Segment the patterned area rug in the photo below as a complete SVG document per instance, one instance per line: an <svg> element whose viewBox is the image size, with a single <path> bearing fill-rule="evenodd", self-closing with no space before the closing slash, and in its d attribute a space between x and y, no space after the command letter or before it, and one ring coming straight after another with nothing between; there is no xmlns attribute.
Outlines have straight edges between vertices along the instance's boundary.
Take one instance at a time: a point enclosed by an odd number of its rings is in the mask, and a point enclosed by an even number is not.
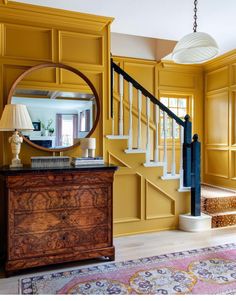
<svg viewBox="0 0 236 301"><path fill-rule="evenodd" d="M114 263L110 263L63 272L59 272L33 277L21 279L19 285L21 294L73 294L96 295L106 295L115 294L117 295L138 294L219 294L236 295L236 244L227 244L214 247L204 248L181 252L177 252L153 257Z"/></svg>

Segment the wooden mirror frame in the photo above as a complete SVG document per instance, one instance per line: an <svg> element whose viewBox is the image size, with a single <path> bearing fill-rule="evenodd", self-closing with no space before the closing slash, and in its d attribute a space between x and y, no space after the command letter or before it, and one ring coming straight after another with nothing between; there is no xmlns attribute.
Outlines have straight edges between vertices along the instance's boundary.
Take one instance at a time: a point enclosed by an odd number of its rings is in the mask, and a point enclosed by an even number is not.
<svg viewBox="0 0 236 301"><path fill-rule="evenodd" d="M96 90L94 86L90 80L81 72L73 67L59 63L44 63L46 64L42 64L36 65L28 69L21 74L15 81L11 87L11 88L8 95L7 102L9 104L10 104L15 90L17 86L20 82L22 80L29 74L34 71L39 70L45 68L51 68L53 67L58 68L62 68L70 71L76 74L82 78L88 85L91 89L94 95L96 102L97 108L97 112L95 121L92 128L89 132L87 136L83 138L91 137L90 136L92 135L96 128L99 120L100 114L100 104L98 95ZM77 146L79 146L80 142L78 142L68 147L60 148L54 148L50 149L45 147L40 146L32 142L23 135L22 134L23 139L29 144L33 147L44 151L53 152L61 152L66 151L72 149Z"/></svg>

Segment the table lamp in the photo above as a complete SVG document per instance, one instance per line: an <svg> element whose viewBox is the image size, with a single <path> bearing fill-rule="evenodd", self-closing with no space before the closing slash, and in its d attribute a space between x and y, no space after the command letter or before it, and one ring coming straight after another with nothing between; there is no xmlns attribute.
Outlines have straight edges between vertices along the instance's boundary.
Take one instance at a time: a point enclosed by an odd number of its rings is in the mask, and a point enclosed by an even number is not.
<svg viewBox="0 0 236 301"><path fill-rule="evenodd" d="M21 148L21 144L23 140L22 136L20 136L18 131L25 130L33 130L34 128L31 121L26 105L20 104L7 104L4 109L0 122L0 131L14 131L13 135L9 139L9 143L11 143L11 147L13 155L12 163L10 166L10 168L22 167L21 161L19 157L20 150Z"/></svg>

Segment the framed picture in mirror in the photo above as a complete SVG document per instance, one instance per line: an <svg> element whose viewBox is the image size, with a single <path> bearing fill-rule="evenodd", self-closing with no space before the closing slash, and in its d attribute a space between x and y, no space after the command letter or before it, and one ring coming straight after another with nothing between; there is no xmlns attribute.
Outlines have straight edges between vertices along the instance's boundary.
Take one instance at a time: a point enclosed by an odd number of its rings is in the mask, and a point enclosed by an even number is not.
<svg viewBox="0 0 236 301"><path fill-rule="evenodd" d="M41 131L41 122L32 122L34 129L33 131Z"/></svg>

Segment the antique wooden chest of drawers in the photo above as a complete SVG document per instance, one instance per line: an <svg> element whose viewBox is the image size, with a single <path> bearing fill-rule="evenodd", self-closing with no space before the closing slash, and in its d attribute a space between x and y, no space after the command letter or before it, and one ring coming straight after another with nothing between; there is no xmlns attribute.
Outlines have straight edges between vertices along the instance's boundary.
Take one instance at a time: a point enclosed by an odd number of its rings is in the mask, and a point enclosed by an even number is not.
<svg viewBox="0 0 236 301"><path fill-rule="evenodd" d="M114 259L114 251L112 235L112 191L113 177L116 167L109 165L101 166L91 166L76 168L72 167L60 169L42 169L24 168L15 170L4 168L0 169L2 190L1 202L2 206L2 226L1 241L4 246L2 252L5 256L5 272L10 272L33 267L105 256L112 260Z"/></svg>

